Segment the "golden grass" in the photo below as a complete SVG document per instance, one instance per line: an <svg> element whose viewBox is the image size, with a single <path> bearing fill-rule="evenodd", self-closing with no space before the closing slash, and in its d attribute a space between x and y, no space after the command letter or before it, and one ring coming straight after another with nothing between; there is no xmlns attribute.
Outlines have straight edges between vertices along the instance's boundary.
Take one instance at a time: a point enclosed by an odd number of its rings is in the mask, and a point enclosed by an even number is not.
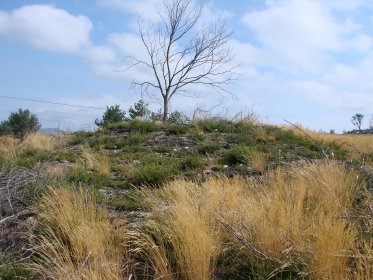
<svg viewBox="0 0 373 280"><path fill-rule="evenodd" d="M354 224L345 219L339 218L351 210L354 197L354 191L358 184L355 173L347 171L336 163L327 162L300 167L295 167L290 170L279 169L268 174L264 180L245 180L241 178L212 178L201 185L184 181L176 181L163 188L158 195L170 205L165 211L158 213L162 220L169 221L167 238L171 241L178 268L182 279L211 279L216 259L223 249L223 237L228 237L236 244L236 248L247 248L247 259L241 262L249 261L257 270L265 269L269 264L273 271L268 271L268 275L292 269L297 273L309 274L318 279L348 279L354 274L356 279L367 279L366 258L348 258L361 245ZM353 266L361 268L359 278L352 269Z"/></svg>
<svg viewBox="0 0 373 280"><path fill-rule="evenodd" d="M305 133L317 141L334 142L340 145L346 149L350 154L354 158L359 158L361 157L360 153L364 154L373 153L373 135L368 135L348 134L344 135L324 133L318 132L302 127L301 125L296 125L304 131L304 133L300 130L293 126L285 126L282 128L291 130L298 135L305 136Z"/></svg>
<svg viewBox="0 0 373 280"><path fill-rule="evenodd" d="M36 237L34 250L37 254L37 261L30 267L35 271L48 278L53 279L88 279L123 279L121 273L124 251L122 244L124 240L124 235L110 222L107 212L97 206L93 197L81 188L76 192L64 188L56 189L51 188L50 193L42 198L39 209L42 220L41 234Z"/></svg>
<svg viewBox="0 0 373 280"><path fill-rule="evenodd" d="M266 154L262 152L257 150L252 150L248 156L248 162L249 162L252 169L256 172L262 173L266 170L268 162Z"/></svg>
<svg viewBox="0 0 373 280"><path fill-rule="evenodd" d="M111 167L110 160L108 156L102 151L96 152L98 151L94 151L89 148L85 147L83 147L81 151L81 156L79 161L78 162L78 167L81 166L89 170L95 171L104 176L108 176L110 175Z"/></svg>
<svg viewBox="0 0 373 280"><path fill-rule="evenodd" d="M64 145L66 138L63 134L52 134L50 135L36 132L28 135L25 141L21 142L17 139L12 136L0 136L0 150L1 160L8 163L11 163L17 160L20 154L25 150L31 148L35 149L48 151L52 151L58 147Z"/></svg>

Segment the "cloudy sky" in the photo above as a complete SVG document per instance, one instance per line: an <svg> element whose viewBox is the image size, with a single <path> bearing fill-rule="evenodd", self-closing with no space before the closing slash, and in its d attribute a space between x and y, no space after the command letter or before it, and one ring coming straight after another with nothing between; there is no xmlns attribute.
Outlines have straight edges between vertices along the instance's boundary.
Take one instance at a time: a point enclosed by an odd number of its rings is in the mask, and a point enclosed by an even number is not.
<svg viewBox="0 0 373 280"><path fill-rule="evenodd" d="M206 90L199 99L176 97L171 104L171 109L190 112L197 106L207 109L220 104L215 113L228 112L232 113L252 107L263 122L278 123L288 120L318 130L335 129L339 131L353 128L349 118L355 113L362 113L366 115L364 126L368 126L368 120L373 113L373 0L237 0L233 1L211 0L207 5L203 19L207 23L222 19L234 30L230 43L235 56L235 63L239 64L240 79L230 85L229 90L235 94L226 97ZM130 87L132 79L149 75L138 70L123 71L125 58L129 56L143 57L144 50L139 40L136 22L139 14L150 23L156 21L161 0L56 0L52 1L38 0L0 0L0 96L6 96L103 108L108 105L119 104L125 109L141 97L139 91ZM94 119L102 115L103 109L86 109L11 99L0 97L0 120L6 119L11 112L21 108L28 108L38 115L44 127L59 127L72 130L92 127ZM152 103L154 110L159 105Z"/></svg>

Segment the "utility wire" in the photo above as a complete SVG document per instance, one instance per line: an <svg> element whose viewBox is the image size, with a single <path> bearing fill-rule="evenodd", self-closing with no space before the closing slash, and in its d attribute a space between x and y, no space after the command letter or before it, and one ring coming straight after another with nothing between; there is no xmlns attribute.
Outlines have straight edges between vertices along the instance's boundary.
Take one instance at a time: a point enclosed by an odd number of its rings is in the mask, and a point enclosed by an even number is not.
<svg viewBox="0 0 373 280"><path fill-rule="evenodd" d="M70 104L47 101L44 101L31 99L15 97L8 96L4 96L0 95L0 98L14 99L19 100L27 101L41 103L49 104L66 106L78 108L94 109L99 110L103 110L106 108L90 106L86 106Z"/></svg>

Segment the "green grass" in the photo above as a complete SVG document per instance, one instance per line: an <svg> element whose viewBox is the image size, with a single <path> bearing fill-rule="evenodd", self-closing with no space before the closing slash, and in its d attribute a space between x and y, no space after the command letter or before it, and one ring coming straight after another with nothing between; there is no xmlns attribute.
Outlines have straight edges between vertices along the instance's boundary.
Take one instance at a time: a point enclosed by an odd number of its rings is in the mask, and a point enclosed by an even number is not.
<svg viewBox="0 0 373 280"><path fill-rule="evenodd" d="M238 164L244 164L248 163L248 157L250 154L250 148L245 146L235 146L226 151L223 155L221 159L222 163L230 166L234 166Z"/></svg>
<svg viewBox="0 0 373 280"><path fill-rule="evenodd" d="M198 146L198 152L202 154L213 154L219 150L220 149L220 145L218 143L214 142L206 142L208 143L204 143Z"/></svg>
<svg viewBox="0 0 373 280"><path fill-rule="evenodd" d="M109 124L107 128L109 131L116 130L123 130L136 131L140 132L147 133L160 130L161 126L154 122L150 121L134 120L129 120L131 121L127 121L119 123Z"/></svg>
<svg viewBox="0 0 373 280"><path fill-rule="evenodd" d="M170 134L177 135L181 135L185 134L189 132L189 127L186 125L169 124L167 128L167 129Z"/></svg>
<svg viewBox="0 0 373 280"><path fill-rule="evenodd" d="M115 209L123 211L131 211L146 210L149 206L145 201L144 197L140 192L136 191L130 193L119 196L116 196L111 199L110 202L115 208Z"/></svg>
<svg viewBox="0 0 373 280"><path fill-rule="evenodd" d="M5 257L1 259L0 266L0 280L31 279L36 279L35 275L33 275L31 271L26 267L25 263L18 263L16 258L12 257Z"/></svg>
<svg viewBox="0 0 373 280"><path fill-rule="evenodd" d="M84 168L80 167L81 168L72 169L66 176L66 180L71 183L78 184L84 184L91 187L96 188L110 187L113 186L113 181L108 177L104 176L92 171L89 171Z"/></svg>
<svg viewBox="0 0 373 280"><path fill-rule="evenodd" d="M19 155L17 159L15 164L18 166L26 168L31 168L35 167L38 163L43 162L51 158L51 156L49 152L45 150L41 150L30 147L28 147L23 150Z"/></svg>
<svg viewBox="0 0 373 280"><path fill-rule="evenodd" d="M221 133L230 133L234 132L235 129L233 123L229 121L220 119L204 119L202 120L197 120L192 123L192 125L197 132L202 131L206 133L218 132Z"/></svg>
<svg viewBox="0 0 373 280"><path fill-rule="evenodd" d="M151 161L143 163L136 167L132 174L130 176L130 182L135 185L139 186L143 185L154 186L152 187L158 186L170 180L172 175L176 168L170 163L163 163L155 161Z"/></svg>
<svg viewBox="0 0 373 280"><path fill-rule="evenodd" d="M199 154L195 153L193 153L181 159L180 164L180 169L183 171L187 171L199 169L204 166L204 162L202 158Z"/></svg>
<svg viewBox="0 0 373 280"><path fill-rule="evenodd" d="M89 137L93 136L94 134L93 132L79 131L78 131L74 133L73 134L70 138L68 142L68 145L71 146L80 145L85 143Z"/></svg>

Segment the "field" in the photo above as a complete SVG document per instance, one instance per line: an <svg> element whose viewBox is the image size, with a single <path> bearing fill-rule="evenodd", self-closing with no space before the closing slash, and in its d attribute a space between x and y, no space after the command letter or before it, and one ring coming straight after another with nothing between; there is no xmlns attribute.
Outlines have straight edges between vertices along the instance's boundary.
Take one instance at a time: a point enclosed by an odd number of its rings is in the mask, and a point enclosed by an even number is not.
<svg viewBox="0 0 373 280"><path fill-rule="evenodd" d="M0 279L185 279L189 280L222 279L370 279L373 274L372 204L373 162L373 135L342 135L318 133L302 128L265 125L252 122L235 122L205 119L192 122L186 125L164 124L136 120L115 124L95 132L77 132L70 134L32 134L22 143L8 136L0 138L0 236Z"/></svg>

